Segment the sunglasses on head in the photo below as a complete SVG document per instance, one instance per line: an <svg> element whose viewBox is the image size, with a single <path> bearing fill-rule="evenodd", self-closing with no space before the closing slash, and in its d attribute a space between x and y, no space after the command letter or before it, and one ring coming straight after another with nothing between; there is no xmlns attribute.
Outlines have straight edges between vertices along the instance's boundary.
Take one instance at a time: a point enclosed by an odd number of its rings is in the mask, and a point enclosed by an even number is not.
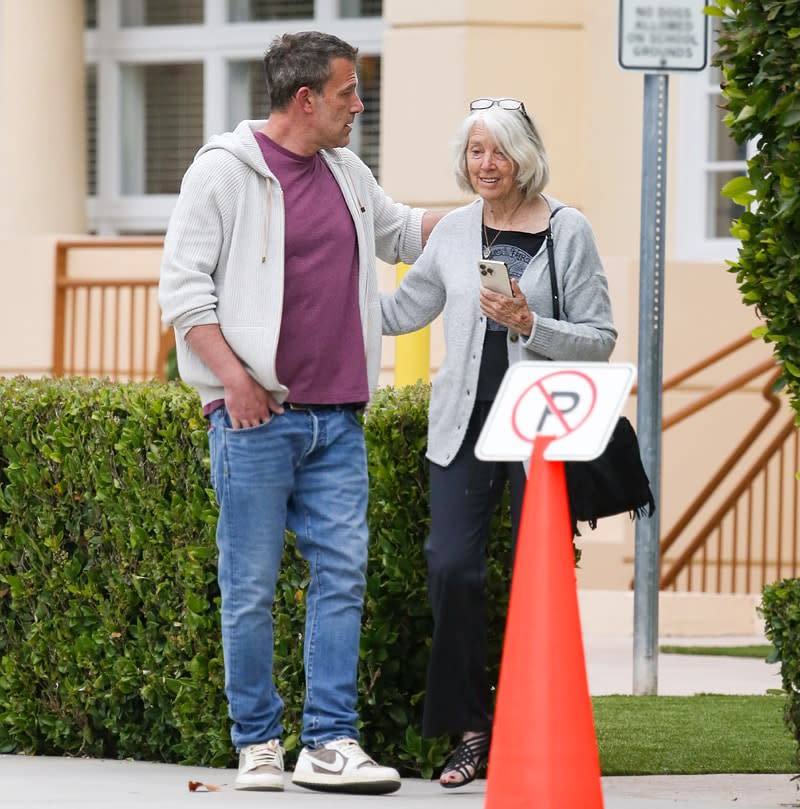
<svg viewBox="0 0 800 809"><path fill-rule="evenodd" d="M532 127L532 122L526 110L523 102L519 100L510 98L493 99L487 98L479 98L470 102L470 111L481 110L488 109L495 105L505 110L513 111L518 110Z"/></svg>

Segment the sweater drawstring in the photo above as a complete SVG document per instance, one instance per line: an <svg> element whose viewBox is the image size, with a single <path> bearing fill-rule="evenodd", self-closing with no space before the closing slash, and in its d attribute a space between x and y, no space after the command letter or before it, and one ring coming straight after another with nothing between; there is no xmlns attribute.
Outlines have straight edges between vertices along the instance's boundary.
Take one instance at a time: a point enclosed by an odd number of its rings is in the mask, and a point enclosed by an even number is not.
<svg viewBox="0 0 800 809"><path fill-rule="evenodd" d="M269 176L265 178L267 196L266 207L264 217L264 236L261 262L262 264L266 263L267 253L267 247L269 235L271 200L272 188Z"/></svg>

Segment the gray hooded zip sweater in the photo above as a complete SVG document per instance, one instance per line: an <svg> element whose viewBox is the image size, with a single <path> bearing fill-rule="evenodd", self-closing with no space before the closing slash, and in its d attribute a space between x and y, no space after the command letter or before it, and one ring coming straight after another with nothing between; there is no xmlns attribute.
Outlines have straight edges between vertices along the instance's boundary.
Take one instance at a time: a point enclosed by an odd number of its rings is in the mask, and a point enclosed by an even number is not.
<svg viewBox="0 0 800 809"><path fill-rule="evenodd" d="M178 364L181 378L198 390L203 404L225 397L222 384L185 342L185 335L195 325L218 323L227 342L254 378L281 403L289 391L276 376L275 363L283 306L284 256L284 213L282 188L266 164L254 134L266 121L244 121L232 132L213 137L198 152L183 179L179 199L171 217L164 244L159 291L163 322L175 328ZM368 167L351 150L340 148L320 152L340 188L354 222L359 247L359 300L370 391L376 387L380 368L381 323L375 266L375 255L389 263L413 262L421 253L421 223L424 212L392 201L379 187Z"/></svg>
<svg viewBox="0 0 800 809"><path fill-rule="evenodd" d="M449 466L462 444L475 401L486 323L479 306L479 272L483 202L480 198L469 205L452 211L436 225L422 255L394 293L380 294L384 333L394 335L417 330L443 312L446 355L432 384L429 417L427 458L442 466ZM523 360L608 361L618 335L613 324L608 285L590 225L577 209L566 207L552 197L545 197L551 211L559 211L551 220L558 288L562 308L561 319L554 319L546 243L523 271L519 284L536 321L530 336L507 335L509 364Z"/></svg>

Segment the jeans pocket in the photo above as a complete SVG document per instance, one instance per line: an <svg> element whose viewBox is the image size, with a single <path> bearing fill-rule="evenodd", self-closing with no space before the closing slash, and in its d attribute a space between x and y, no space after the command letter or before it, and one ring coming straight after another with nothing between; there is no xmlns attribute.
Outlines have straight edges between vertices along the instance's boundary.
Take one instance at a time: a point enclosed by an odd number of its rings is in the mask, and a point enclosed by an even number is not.
<svg viewBox="0 0 800 809"><path fill-rule="evenodd" d="M240 434L244 435L264 430L271 425L276 415L271 412L268 420L255 426L234 428L231 423L230 416L227 409L223 408L224 417L223 428L226 434L233 435Z"/></svg>

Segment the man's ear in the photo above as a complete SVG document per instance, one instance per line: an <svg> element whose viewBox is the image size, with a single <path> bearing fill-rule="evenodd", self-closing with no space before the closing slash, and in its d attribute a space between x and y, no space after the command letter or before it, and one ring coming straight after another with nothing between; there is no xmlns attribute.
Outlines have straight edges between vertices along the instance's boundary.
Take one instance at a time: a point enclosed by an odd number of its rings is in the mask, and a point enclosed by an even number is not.
<svg viewBox="0 0 800 809"><path fill-rule="evenodd" d="M312 90L306 86L302 86L295 94L295 99L301 111L308 113L313 111L311 100Z"/></svg>

